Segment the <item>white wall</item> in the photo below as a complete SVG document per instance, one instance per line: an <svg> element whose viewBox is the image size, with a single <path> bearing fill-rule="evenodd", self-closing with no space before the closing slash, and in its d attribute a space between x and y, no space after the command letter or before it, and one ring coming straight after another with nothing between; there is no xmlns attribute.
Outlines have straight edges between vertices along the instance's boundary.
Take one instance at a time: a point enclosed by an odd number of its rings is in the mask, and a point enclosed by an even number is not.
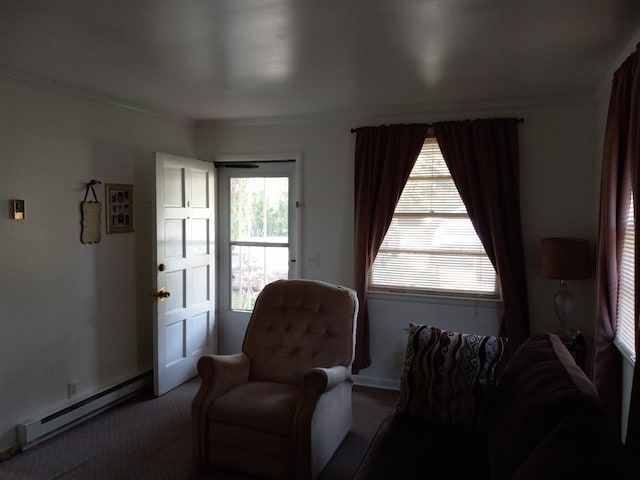
<svg viewBox="0 0 640 480"><path fill-rule="evenodd" d="M352 127L390 123L429 122L441 120L504 116L524 117L525 121L520 127L523 229L530 295L532 330L549 331L557 328L552 305L553 295L559 286L555 281L537 278L537 258L540 239L547 236L578 236L594 241L597 210L595 131L596 120L595 103L581 99L555 101L553 106L537 105L510 106L506 108L472 108L417 114L380 115L223 122L196 122L196 153L199 158L212 160L221 155L301 151L303 160L302 187L305 206L302 213L302 239L303 257L319 255L320 263L316 269L303 265L303 276L352 286L353 244L353 189L355 136L349 132ZM472 333L497 334L501 305L459 300L455 301L379 294L372 296L370 305L372 366L360 372L358 382L394 388L397 384L405 343L405 328L411 320ZM593 280L586 280L569 285L576 298L575 327L584 331L589 340L592 332Z"/></svg>
<svg viewBox="0 0 640 480"><path fill-rule="evenodd" d="M537 266L540 239L552 236L585 238L589 240L592 254L592 264L595 268L595 249L596 245L600 172L596 160L599 155L597 131L598 112L596 103L593 99L533 109L526 114L526 121L522 128L521 157L523 233L527 258L530 311L533 331L550 331L558 327L553 308L553 297L559 286L559 281L537 277ZM595 301L595 282L593 277L587 280L569 282L568 287L574 296L575 310L572 326L584 332L588 346L592 343Z"/></svg>
<svg viewBox="0 0 640 480"><path fill-rule="evenodd" d="M302 153L302 167L301 186L303 198L297 199L304 204L297 214L302 220L302 240L301 251L303 276L350 285L352 279L353 209L353 169L346 164L353 155L355 137L349 133L350 122L337 122L309 119L294 124L271 122L235 122L231 124L212 122L196 122L197 156L203 160L213 160L217 158L236 155ZM318 263L311 265L304 259L320 255Z"/></svg>
<svg viewBox="0 0 640 480"><path fill-rule="evenodd" d="M67 382L77 381L78 396L149 369L152 364L152 302L149 296L152 284L151 245L152 235L154 150L188 155L193 153L188 123L166 117L129 110L73 95L64 90L0 77L0 344L0 450L14 443L14 424L67 402ZM134 183L137 215L135 233L105 235L102 217L103 240L98 245L83 245L80 241L80 203L83 199L85 184L92 179L113 183ZM9 219L9 199L24 199L26 204L26 219L21 221ZM96 190L104 207L104 185L99 185Z"/></svg>

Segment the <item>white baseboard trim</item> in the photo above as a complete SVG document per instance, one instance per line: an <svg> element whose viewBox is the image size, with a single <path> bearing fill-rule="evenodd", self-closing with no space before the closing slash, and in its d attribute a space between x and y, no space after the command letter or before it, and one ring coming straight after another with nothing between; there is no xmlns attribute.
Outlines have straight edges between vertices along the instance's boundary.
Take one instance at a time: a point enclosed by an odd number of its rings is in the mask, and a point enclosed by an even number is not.
<svg viewBox="0 0 640 480"><path fill-rule="evenodd" d="M399 390L400 382L399 380L395 381L363 375L358 374L354 376L354 383L355 385L371 387L384 389L391 390Z"/></svg>
<svg viewBox="0 0 640 480"><path fill-rule="evenodd" d="M35 419L27 420L16 425L16 432L18 443L18 448L23 451L45 440L122 402L150 387L152 383L152 372L146 372L127 380L93 393L82 399L78 399L73 403L56 411L42 415Z"/></svg>

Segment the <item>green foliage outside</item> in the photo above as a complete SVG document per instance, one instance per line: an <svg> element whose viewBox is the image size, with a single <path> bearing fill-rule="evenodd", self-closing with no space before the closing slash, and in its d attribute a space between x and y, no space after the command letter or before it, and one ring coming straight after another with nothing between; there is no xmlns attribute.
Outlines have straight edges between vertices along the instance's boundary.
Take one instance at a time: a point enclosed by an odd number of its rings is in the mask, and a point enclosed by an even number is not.
<svg viewBox="0 0 640 480"><path fill-rule="evenodd" d="M288 247L271 247L251 245L255 242L266 243L288 243L288 212L289 202L288 187L289 183L287 177L259 177L251 178L235 177L230 179L230 208L231 216L230 223L231 242L237 242L231 251L232 289L232 309L243 310L251 310L259 293L266 284L281 278L288 278Z"/></svg>

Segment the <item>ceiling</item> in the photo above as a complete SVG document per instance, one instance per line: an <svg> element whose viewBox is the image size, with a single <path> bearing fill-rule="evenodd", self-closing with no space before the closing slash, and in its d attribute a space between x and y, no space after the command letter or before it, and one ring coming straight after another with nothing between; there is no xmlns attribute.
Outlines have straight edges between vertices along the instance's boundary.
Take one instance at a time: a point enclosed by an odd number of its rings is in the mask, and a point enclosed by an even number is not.
<svg viewBox="0 0 640 480"><path fill-rule="evenodd" d="M230 119L372 111L417 110L451 105L529 101L588 94L610 78L615 64L640 35L640 0L167 0L0 0L0 74L39 82L52 83L108 99L189 118Z"/></svg>

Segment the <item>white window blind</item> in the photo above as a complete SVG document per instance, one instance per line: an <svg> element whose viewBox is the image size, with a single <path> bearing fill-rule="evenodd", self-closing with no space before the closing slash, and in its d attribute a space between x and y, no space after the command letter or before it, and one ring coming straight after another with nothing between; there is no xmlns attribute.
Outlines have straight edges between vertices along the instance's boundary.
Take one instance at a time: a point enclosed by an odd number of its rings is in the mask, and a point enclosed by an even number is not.
<svg viewBox="0 0 640 480"><path fill-rule="evenodd" d="M427 138L397 205L392 222L374 262L370 275L370 289L377 290L430 292L449 294L497 297L496 273L477 235L444 160L437 142L434 138Z"/></svg>
<svg viewBox="0 0 640 480"><path fill-rule="evenodd" d="M616 309L616 324L615 343L631 360L635 362L635 330L634 326L635 296L635 254L634 250L635 240L635 229L633 199L633 194L630 194L629 206L624 227L618 238L618 251L621 252L619 259L618 285Z"/></svg>

